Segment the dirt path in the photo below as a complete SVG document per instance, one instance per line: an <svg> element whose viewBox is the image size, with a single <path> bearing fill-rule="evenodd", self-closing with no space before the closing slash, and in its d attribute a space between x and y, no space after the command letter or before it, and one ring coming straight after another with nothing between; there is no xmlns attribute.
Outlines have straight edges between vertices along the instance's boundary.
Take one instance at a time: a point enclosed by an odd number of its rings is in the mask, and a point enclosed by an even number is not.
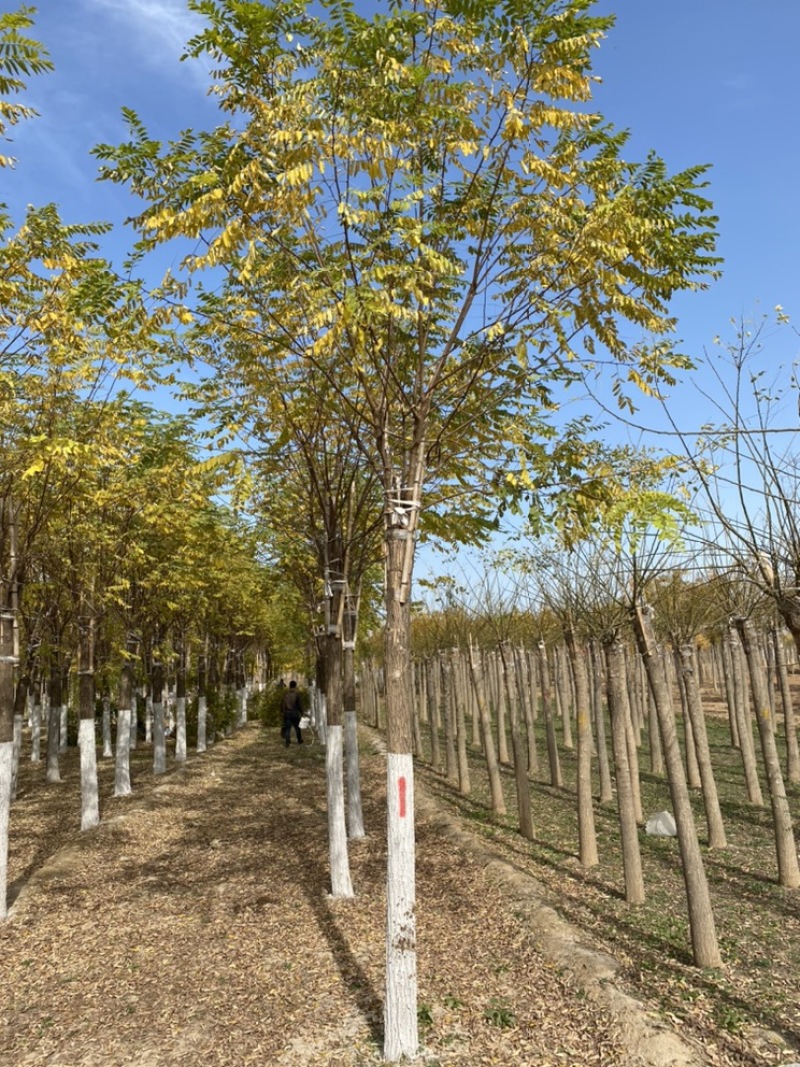
<svg viewBox="0 0 800 1067"><path fill-rule="evenodd" d="M324 766L318 746L284 749L277 738L252 726L160 781L141 771L134 798L104 802L104 822L98 830L78 835L76 768L70 767L64 784L23 792L12 813L12 867L25 884L0 935L3 965L0 980L0 1064L4 1067L245 1067L362 1067L380 1062L385 857L384 758L376 745L364 740L362 778L368 839L350 846L355 900L332 901L328 891ZM460 1067L519 1063L536 1067L708 1063L656 1026L609 985L609 963L586 954L515 872L490 861L479 846L421 796L418 805L418 912L420 1021L427 1067ZM43 867L41 862L69 839Z"/></svg>

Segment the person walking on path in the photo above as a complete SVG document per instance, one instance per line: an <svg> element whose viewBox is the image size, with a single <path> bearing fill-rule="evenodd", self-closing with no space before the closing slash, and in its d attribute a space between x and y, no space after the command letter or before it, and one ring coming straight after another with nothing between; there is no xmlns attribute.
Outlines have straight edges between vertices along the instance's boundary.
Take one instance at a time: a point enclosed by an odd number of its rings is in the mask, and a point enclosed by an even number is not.
<svg viewBox="0 0 800 1067"><path fill-rule="evenodd" d="M281 702L281 707L283 718L281 733L286 746L290 746L291 733L293 727L299 744L303 744L300 722L302 714L302 704L296 681L292 680L283 695Z"/></svg>

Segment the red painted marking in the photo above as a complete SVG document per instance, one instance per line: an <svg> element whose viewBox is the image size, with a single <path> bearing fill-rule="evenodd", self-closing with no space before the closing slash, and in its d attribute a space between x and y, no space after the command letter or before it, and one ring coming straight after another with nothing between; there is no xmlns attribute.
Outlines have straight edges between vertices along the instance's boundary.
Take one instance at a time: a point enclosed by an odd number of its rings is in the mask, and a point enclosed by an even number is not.
<svg viewBox="0 0 800 1067"><path fill-rule="evenodd" d="M398 780L399 808L399 817L402 818L406 816L406 778L401 776Z"/></svg>

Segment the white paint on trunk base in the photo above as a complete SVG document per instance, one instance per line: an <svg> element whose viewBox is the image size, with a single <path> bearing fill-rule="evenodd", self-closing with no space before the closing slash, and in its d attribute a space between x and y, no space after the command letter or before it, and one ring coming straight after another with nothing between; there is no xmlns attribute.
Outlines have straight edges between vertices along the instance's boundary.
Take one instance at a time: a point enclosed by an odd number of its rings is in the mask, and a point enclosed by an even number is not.
<svg viewBox="0 0 800 1067"><path fill-rule="evenodd" d="M176 699L176 734L175 757L176 761L185 761L187 757L186 724L186 700L184 696Z"/></svg>
<svg viewBox="0 0 800 1067"><path fill-rule="evenodd" d="M99 803L96 752L95 725L94 719L80 719L78 741L80 750L81 786L81 830L87 830L99 824Z"/></svg>
<svg viewBox="0 0 800 1067"><path fill-rule="evenodd" d="M102 717L103 757L108 758L113 757L111 725L111 702L109 696L104 696L102 703L103 710Z"/></svg>
<svg viewBox="0 0 800 1067"><path fill-rule="evenodd" d="M384 1011L384 1058L395 1063L403 1057L414 1058L418 1050L416 947L414 798L413 756L409 753L389 753L387 757L387 830L388 834L386 940L386 997Z"/></svg>
<svg viewBox="0 0 800 1067"><path fill-rule="evenodd" d="M338 898L349 898L354 896L350 873L345 816L343 770L343 729L341 725L329 726L326 756L326 766L331 886L332 896Z"/></svg>
<svg viewBox="0 0 800 1067"><path fill-rule="evenodd" d="M154 758L153 769L153 774L162 774L166 772L166 744L163 709L163 703L153 701L153 754Z"/></svg>
<svg viewBox="0 0 800 1067"><path fill-rule="evenodd" d="M41 755L41 735L42 707L40 703L35 702L32 708L31 723L31 762L39 762Z"/></svg>
<svg viewBox="0 0 800 1067"><path fill-rule="evenodd" d="M198 718L197 741L197 752L201 753L206 751L206 726L207 718L206 714L207 704L207 698L204 696L198 696Z"/></svg>
<svg viewBox="0 0 800 1067"><path fill-rule="evenodd" d="M11 785L13 754L13 740L0 744L0 920L4 920L7 916L7 879L9 835L9 818L11 802Z"/></svg>
<svg viewBox="0 0 800 1067"><path fill-rule="evenodd" d="M238 691L239 711L239 725L245 725L247 721L247 708L248 692L246 686Z"/></svg>
<svg viewBox="0 0 800 1067"><path fill-rule="evenodd" d="M117 715L117 741L115 767L115 797L131 795L130 770L130 739L131 733L130 726L132 713L130 709L119 709Z"/></svg>
<svg viewBox="0 0 800 1067"><path fill-rule="evenodd" d="M60 712L59 750L62 752L66 751L68 736L68 704L64 703L61 707Z"/></svg>

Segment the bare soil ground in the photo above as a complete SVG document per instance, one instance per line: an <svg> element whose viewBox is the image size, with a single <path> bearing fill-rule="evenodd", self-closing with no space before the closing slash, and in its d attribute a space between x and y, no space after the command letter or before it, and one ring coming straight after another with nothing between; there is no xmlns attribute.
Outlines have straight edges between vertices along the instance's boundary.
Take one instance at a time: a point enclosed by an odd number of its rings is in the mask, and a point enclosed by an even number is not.
<svg viewBox="0 0 800 1067"><path fill-rule="evenodd" d="M319 745L283 747L277 734L252 725L160 779L151 776L148 749L137 749L134 797L113 800L111 761L103 761L101 776L102 825L80 834L77 753L64 757L61 784L46 786L42 766L23 761L18 799L12 811L11 875L15 900L10 920L0 928L0 1064L5 1067L239 1067L364 1067L380 1062L382 1001L385 852L385 759L373 737L363 736L362 777L367 839L350 844L355 899L335 901L328 896L324 756ZM709 1040L681 1042L658 1018L618 989L613 960L595 952L542 901L538 884L515 863L495 860L484 843L429 797L421 787L417 801L420 1061L430 1067L460 1067L516 1063L541 1067L732 1064L739 1061Z"/></svg>

